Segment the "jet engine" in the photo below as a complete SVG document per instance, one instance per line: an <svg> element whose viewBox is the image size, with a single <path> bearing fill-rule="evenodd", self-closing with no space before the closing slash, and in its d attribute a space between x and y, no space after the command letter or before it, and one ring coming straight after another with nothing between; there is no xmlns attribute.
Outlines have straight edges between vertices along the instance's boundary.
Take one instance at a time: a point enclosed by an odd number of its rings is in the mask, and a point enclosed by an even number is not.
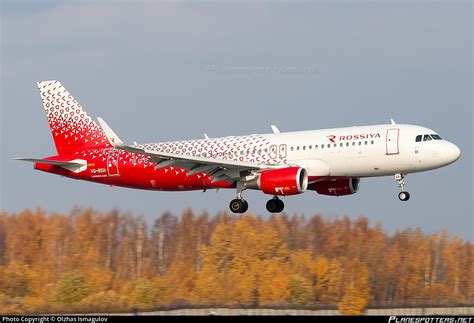
<svg viewBox="0 0 474 323"><path fill-rule="evenodd" d="M252 189L261 189L264 193L274 195L293 195L303 193L308 188L308 178L306 170L304 168L296 167L288 167L284 168L271 170L266 170L262 172L254 179L244 183L245 188Z"/></svg>
<svg viewBox="0 0 474 323"><path fill-rule="evenodd" d="M351 178L347 179L342 179L328 180L314 183L310 187L310 189L315 190L318 194L334 196L341 196L354 194L358 191L360 179L356 178Z"/></svg>

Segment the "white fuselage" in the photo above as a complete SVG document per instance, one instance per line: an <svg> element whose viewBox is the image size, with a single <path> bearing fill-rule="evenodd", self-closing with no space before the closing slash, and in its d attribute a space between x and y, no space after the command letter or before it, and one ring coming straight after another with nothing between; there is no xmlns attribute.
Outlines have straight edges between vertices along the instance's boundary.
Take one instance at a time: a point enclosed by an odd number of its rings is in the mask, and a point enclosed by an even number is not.
<svg viewBox="0 0 474 323"><path fill-rule="evenodd" d="M210 157L222 160L236 160L254 162L267 165L278 164L298 165L306 169L311 182L320 177L367 177L393 175L399 173L405 174L435 169L452 163L460 157L460 151L457 146L445 140L431 138L436 132L427 128L413 125L393 124L384 125L362 126L304 131L276 133L256 135L227 137L144 145L148 148L160 152L171 152L204 157ZM423 141L424 135L430 135L429 140ZM421 136L421 141L416 141L416 136Z"/></svg>

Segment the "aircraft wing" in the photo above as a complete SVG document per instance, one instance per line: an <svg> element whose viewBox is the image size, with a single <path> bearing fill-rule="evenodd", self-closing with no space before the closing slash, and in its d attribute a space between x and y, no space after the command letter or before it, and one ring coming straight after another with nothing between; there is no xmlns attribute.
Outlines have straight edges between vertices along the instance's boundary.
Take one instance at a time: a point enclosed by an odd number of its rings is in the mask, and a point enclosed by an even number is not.
<svg viewBox="0 0 474 323"><path fill-rule="evenodd" d="M166 153L148 149L143 146L130 146L125 144L115 133L102 118L98 117L98 121L110 143L114 148L134 153L151 156L150 161L157 163L155 169L163 168L169 166L174 166L189 170L188 176L202 172L213 176L213 182L221 180L232 182L241 177L248 175L253 171L264 169L270 169L279 168L286 165L264 165L243 161L225 160L194 156L190 156L170 153Z"/></svg>

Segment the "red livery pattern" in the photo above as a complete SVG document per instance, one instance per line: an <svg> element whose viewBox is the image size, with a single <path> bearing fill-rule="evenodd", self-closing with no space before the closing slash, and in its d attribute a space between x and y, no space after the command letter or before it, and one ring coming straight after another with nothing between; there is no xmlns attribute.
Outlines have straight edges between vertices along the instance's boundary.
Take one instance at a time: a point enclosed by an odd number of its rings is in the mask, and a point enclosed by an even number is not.
<svg viewBox="0 0 474 323"><path fill-rule="evenodd" d="M102 129L98 126L81 106L58 81L53 81L49 82L39 82L38 85L43 104L57 150L58 154L65 154L75 152L80 149L84 149L96 147L103 147L101 148L111 147Z"/></svg>
<svg viewBox="0 0 474 323"><path fill-rule="evenodd" d="M236 186L223 181L211 183L212 177L206 174L200 173L191 176L187 176L188 170L172 166L161 169L154 169L155 163L149 161L149 157L117 150L114 148L107 148L103 149L92 149L74 153L74 154L55 156L46 159L51 160L68 161L78 159L82 159L86 160L88 166L86 170L79 173L75 173L58 166L46 164L39 162L35 163L35 169L68 177L116 186L139 189L168 191L201 190L211 188L231 188ZM111 168L117 167L111 162L111 158L118 161L119 165L119 174L115 174Z"/></svg>

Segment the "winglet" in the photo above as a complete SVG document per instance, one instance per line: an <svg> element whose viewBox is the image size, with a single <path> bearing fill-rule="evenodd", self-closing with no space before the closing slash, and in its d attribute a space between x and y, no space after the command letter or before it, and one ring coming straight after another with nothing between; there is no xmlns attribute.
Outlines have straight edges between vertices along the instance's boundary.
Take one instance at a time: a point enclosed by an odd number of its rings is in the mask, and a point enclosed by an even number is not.
<svg viewBox="0 0 474 323"><path fill-rule="evenodd" d="M276 133L280 133L280 131L276 125L271 125L271 128L274 134L275 133L276 135Z"/></svg>
<svg viewBox="0 0 474 323"><path fill-rule="evenodd" d="M98 117L97 119L107 138L111 145L116 148L122 148L126 145L123 142L108 125L101 117Z"/></svg>
<svg viewBox="0 0 474 323"><path fill-rule="evenodd" d="M129 152L143 154L144 150L140 148L130 146L125 144L108 125L102 118L98 117L98 121L106 136L111 145L115 148L127 151Z"/></svg>

